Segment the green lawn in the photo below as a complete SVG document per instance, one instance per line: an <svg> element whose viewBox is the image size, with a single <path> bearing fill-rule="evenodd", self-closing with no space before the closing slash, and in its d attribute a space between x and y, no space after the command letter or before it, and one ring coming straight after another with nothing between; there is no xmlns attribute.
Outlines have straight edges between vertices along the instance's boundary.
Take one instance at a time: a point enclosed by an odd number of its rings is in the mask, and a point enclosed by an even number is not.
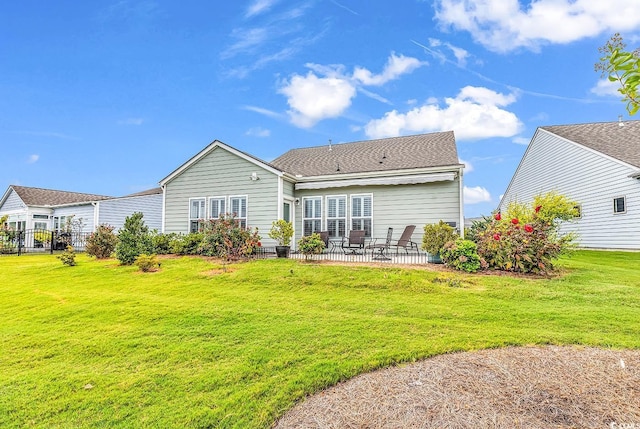
<svg viewBox="0 0 640 429"><path fill-rule="evenodd" d="M81 254L76 267L65 267L53 255L0 256L0 427L76 428L267 427L303 396L363 372L398 362L410 361L442 353L519 344L579 344L640 349L640 253L580 252L561 263L565 275L552 279L515 279L503 276L459 275L451 282L434 281L441 273L409 269L328 266L285 260L267 260L235 265L230 273L211 273L214 263L196 258L166 259L160 272L141 274L133 267L119 267L114 260L94 261Z"/></svg>

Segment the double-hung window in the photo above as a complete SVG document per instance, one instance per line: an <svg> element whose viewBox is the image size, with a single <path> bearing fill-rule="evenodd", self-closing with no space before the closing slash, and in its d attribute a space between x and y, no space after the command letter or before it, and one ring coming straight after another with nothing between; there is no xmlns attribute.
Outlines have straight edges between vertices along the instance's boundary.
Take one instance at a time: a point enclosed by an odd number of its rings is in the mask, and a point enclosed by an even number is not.
<svg viewBox="0 0 640 429"><path fill-rule="evenodd" d="M226 197L210 197L209 200L209 218L214 220L219 218L226 213Z"/></svg>
<svg viewBox="0 0 640 429"><path fill-rule="evenodd" d="M307 198L303 198L303 235L308 236L315 232L321 232L322 214L322 197L309 197Z"/></svg>
<svg viewBox="0 0 640 429"><path fill-rule="evenodd" d="M346 196L329 196L327 199L327 228L330 238L344 237L346 234L346 220L347 216L346 205Z"/></svg>
<svg viewBox="0 0 640 429"><path fill-rule="evenodd" d="M626 213L626 204L625 197L618 197L613 199L613 208L614 214L625 213Z"/></svg>
<svg viewBox="0 0 640 429"><path fill-rule="evenodd" d="M192 198L189 202L190 209L189 210L189 232L198 232L201 224L201 221L205 219L206 215L205 210L205 198Z"/></svg>
<svg viewBox="0 0 640 429"><path fill-rule="evenodd" d="M231 212L234 216L239 225L243 228L247 228L247 196L231 196L229 200Z"/></svg>
<svg viewBox="0 0 640 429"><path fill-rule="evenodd" d="M351 230L365 230L365 237L371 237L372 229L372 195L351 195Z"/></svg>

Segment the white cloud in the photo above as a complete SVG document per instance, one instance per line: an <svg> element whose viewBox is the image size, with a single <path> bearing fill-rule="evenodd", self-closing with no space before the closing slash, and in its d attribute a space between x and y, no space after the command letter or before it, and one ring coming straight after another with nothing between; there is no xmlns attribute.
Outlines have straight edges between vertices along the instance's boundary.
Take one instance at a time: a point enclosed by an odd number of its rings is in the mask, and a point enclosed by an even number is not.
<svg viewBox="0 0 640 429"><path fill-rule="evenodd" d="M459 159L459 162L465 165L464 174L467 174L473 171L474 170L473 165L468 161L464 161L466 160Z"/></svg>
<svg viewBox="0 0 640 429"><path fill-rule="evenodd" d="M27 163L30 164L36 163L39 159L39 155L37 154L33 154L28 157Z"/></svg>
<svg viewBox="0 0 640 429"><path fill-rule="evenodd" d="M283 117L280 113L267 109L255 106L246 105L242 107L245 110L251 111L262 115L276 119Z"/></svg>
<svg viewBox="0 0 640 429"><path fill-rule="evenodd" d="M611 96L622 97L621 93L617 90L620 88L620 84L617 82L612 82L607 79L598 81L595 87L591 88L590 92L599 96Z"/></svg>
<svg viewBox="0 0 640 429"><path fill-rule="evenodd" d="M253 127L246 131L245 135L257 137L269 137L271 133L270 129L265 129L261 127Z"/></svg>
<svg viewBox="0 0 640 429"><path fill-rule="evenodd" d="M290 107L289 113L292 122L297 126L304 128L310 128L322 119L340 116L351 104L351 100L356 94L356 89L348 80L337 77L319 77L311 71L305 76L295 75L278 91L288 98L287 102Z"/></svg>
<svg viewBox="0 0 640 429"><path fill-rule="evenodd" d="M359 81L364 85L371 86L380 86L391 80L393 80L404 74L409 73L422 66L428 64L412 57L406 57L403 55L397 55L392 52L381 74L374 75L367 69L360 67L356 67L353 74L353 78Z"/></svg>
<svg viewBox="0 0 640 429"><path fill-rule="evenodd" d="M118 123L120 125L142 125L144 121L142 118L125 118L127 119L119 120Z"/></svg>
<svg viewBox="0 0 640 429"><path fill-rule="evenodd" d="M512 141L513 143L523 145L527 145L530 143L530 139L528 139L524 137L516 137L512 139Z"/></svg>
<svg viewBox="0 0 640 429"><path fill-rule="evenodd" d="M436 18L442 25L469 32L475 40L491 50L498 52L507 52L522 47L534 50L545 44L565 44L604 33L623 32L627 30L637 30L640 25L640 17L637 0L613 0L605 1L583 0L538 0L527 2L525 6L519 0L436 0Z"/></svg>
<svg viewBox="0 0 640 429"><path fill-rule="evenodd" d="M475 187L470 187L464 186L463 190L464 204L475 204L485 202L491 202L492 200L491 196L488 190L484 188L479 186Z"/></svg>
<svg viewBox="0 0 640 429"><path fill-rule="evenodd" d="M386 104L390 104L389 100L377 94L363 88L363 86L381 85L404 74L409 73L424 64L417 59L391 53L382 73L377 75L362 67L356 67L351 75L346 74L344 65L323 65L310 63L305 66L310 69L306 76L295 74L289 79L282 82L279 92L287 97L287 102L290 108L288 112L293 123L297 126L304 128L310 128L323 119L337 117L344 113L351 105L353 99L359 91L369 97Z"/></svg>
<svg viewBox="0 0 640 429"><path fill-rule="evenodd" d="M276 2L275 0L255 0L249 7L244 17L248 18L253 16L258 15L270 9Z"/></svg>
<svg viewBox="0 0 640 429"><path fill-rule="evenodd" d="M400 113L395 110L386 113L383 118L371 120L365 127L365 132L369 138L380 138L396 136L408 133L418 133L453 130L457 140L468 140L495 137L511 137L519 133L523 125L516 115L502 108L512 103L516 100L515 94L504 95L482 87L474 87L468 86L461 89L460 93L454 98L446 98L444 108L437 104L427 104L414 108L406 113Z"/></svg>

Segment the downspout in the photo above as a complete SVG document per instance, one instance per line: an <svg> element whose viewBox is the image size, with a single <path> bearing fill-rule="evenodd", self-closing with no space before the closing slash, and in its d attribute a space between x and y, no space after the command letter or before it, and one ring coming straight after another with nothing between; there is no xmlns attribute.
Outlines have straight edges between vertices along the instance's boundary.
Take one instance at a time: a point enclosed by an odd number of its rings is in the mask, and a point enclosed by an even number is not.
<svg viewBox="0 0 640 429"><path fill-rule="evenodd" d="M162 208L161 213L162 211L161 218L161 231L164 235L165 231L165 216L166 196L166 185L162 185L161 187L162 191Z"/></svg>
<svg viewBox="0 0 640 429"><path fill-rule="evenodd" d="M91 232L95 232L97 229L97 228L99 221L99 202L97 201L95 201L91 203L94 207L93 231Z"/></svg>
<svg viewBox="0 0 640 429"><path fill-rule="evenodd" d="M458 176L459 182L459 190L460 212L460 223L459 221L460 229L459 227L461 237L464 238L464 194L463 196L464 191L463 184L463 167L460 167Z"/></svg>

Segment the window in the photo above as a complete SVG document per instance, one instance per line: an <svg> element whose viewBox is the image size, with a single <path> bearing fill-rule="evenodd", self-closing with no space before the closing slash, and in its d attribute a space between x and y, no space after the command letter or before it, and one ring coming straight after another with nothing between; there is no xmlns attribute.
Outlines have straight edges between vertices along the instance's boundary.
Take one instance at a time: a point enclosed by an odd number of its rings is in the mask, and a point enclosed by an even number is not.
<svg viewBox="0 0 640 429"><path fill-rule="evenodd" d="M291 204L288 202L284 202L283 205L283 209L282 216L284 221L289 222L291 221Z"/></svg>
<svg viewBox="0 0 640 429"><path fill-rule="evenodd" d="M34 214L32 215L33 219L43 219L48 220L49 218L49 216L48 215Z"/></svg>
<svg viewBox="0 0 640 429"><path fill-rule="evenodd" d="M614 198L613 201L614 214L623 213L627 212L626 211L626 206L625 197L617 197L619 198Z"/></svg>
<svg viewBox="0 0 640 429"><path fill-rule="evenodd" d="M351 230L365 230L365 237L371 237L372 229L372 195L353 195L351 198Z"/></svg>
<svg viewBox="0 0 640 429"><path fill-rule="evenodd" d="M209 219L218 219L222 215L226 214L226 197L211 197L209 200Z"/></svg>
<svg viewBox="0 0 640 429"><path fill-rule="evenodd" d="M65 216L56 217L58 216L54 217L54 225L53 229L58 232L66 231L68 228L68 226L70 230L70 225L67 225L67 220L66 216Z"/></svg>
<svg viewBox="0 0 640 429"><path fill-rule="evenodd" d="M346 196L329 196L327 199L327 229L331 238L342 237L346 236Z"/></svg>
<svg viewBox="0 0 640 429"><path fill-rule="evenodd" d="M36 221L34 223L34 229L37 230L47 230L48 228L48 222Z"/></svg>
<svg viewBox="0 0 640 429"><path fill-rule="evenodd" d="M231 212L235 217L236 220L243 229L247 227L247 196L231 196L230 199L230 206Z"/></svg>
<svg viewBox="0 0 640 429"><path fill-rule="evenodd" d="M322 210L321 212L322 201L321 197L311 197L309 198L303 198L303 235L308 236L315 232L320 232L321 230Z"/></svg>
<svg viewBox="0 0 640 429"><path fill-rule="evenodd" d="M189 221L189 232L198 232L200 228L200 221L205 218L205 198L195 198L190 200Z"/></svg>
<svg viewBox="0 0 640 429"><path fill-rule="evenodd" d="M582 217L582 214L581 205L576 205L573 207L574 211L574 218L578 219Z"/></svg>

